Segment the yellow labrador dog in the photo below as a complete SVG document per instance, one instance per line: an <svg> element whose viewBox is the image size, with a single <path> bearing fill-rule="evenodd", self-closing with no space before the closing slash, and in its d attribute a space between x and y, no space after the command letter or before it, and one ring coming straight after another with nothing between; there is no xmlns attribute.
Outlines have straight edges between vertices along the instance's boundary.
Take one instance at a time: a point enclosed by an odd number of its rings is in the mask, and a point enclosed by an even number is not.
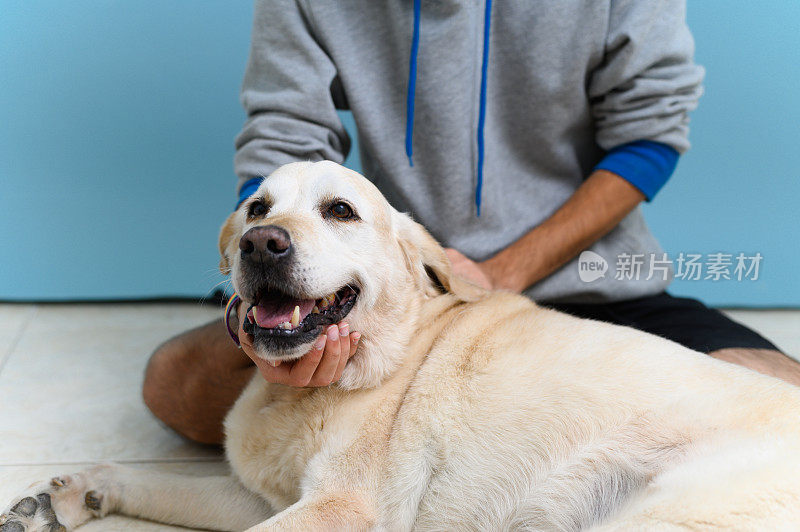
<svg viewBox="0 0 800 532"><path fill-rule="evenodd" d="M261 357L269 361L291 361L305 354L325 326L345 318L364 338L337 386L301 390L253 379L226 419L226 451L234 476L222 478L190 478L106 465L32 486L6 509L2 531L71 529L90 519L114 512L191 527L231 530L640 530L800 530L800 390L782 382L710 358L666 340L630 329L576 318L539 307L521 295L484 291L453 276L443 250L422 227L391 207L369 180L332 162L290 164L275 171L227 221L221 232L222 267L250 310L246 324Z"/></svg>

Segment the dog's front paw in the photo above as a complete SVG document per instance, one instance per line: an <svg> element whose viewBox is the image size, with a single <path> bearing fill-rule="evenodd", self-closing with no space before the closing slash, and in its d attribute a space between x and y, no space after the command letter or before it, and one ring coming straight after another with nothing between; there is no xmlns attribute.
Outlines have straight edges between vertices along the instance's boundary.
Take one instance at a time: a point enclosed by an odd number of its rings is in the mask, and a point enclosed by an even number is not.
<svg viewBox="0 0 800 532"><path fill-rule="evenodd" d="M15 498L0 516L0 532L49 532L70 531L94 517L101 517L108 512L107 482L104 482L105 472L111 466L97 466L83 472L66 476L54 477L48 481L34 484L21 495Z"/></svg>

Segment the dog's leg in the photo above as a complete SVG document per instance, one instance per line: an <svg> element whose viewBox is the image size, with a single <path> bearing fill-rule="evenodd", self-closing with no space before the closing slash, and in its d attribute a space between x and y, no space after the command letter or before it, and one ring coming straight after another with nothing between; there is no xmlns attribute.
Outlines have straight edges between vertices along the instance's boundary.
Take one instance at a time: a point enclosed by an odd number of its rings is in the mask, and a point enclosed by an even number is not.
<svg viewBox="0 0 800 532"><path fill-rule="evenodd" d="M293 530L344 530L355 531L370 530L374 528L377 522L375 507L369 503L366 497L357 493L340 492L340 493L314 496L304 498L273 517L247 530L247 532L267 532Z"/></svg>
<svg viewBox="0 0 800 532"><path fill-rule="evenodd" d="M76 474L55 478L32 486L21 496L16 498L0 518L0 531L25 532L71 530L92 518L117 513L164 523L215 530L242 530L266 519L272 514L266 501L245 488L233 477L196 477L163 473L111 464L93 467Z"/></svg>
<svg viewBox="0 0 800 532"><path fill-rule="evenodd" d="M686 460L656 476L648 486L627 503L617 515L613 515L603 525L592 528L592 532L611 532L635 530L760 530L779 531L800 530L800 491L797 480L800 476L800 465L796 458L799 452L796 434L785 435L773 433L760 438L746 439L734 435L727 441L711 441L695 448Z"/></svg>

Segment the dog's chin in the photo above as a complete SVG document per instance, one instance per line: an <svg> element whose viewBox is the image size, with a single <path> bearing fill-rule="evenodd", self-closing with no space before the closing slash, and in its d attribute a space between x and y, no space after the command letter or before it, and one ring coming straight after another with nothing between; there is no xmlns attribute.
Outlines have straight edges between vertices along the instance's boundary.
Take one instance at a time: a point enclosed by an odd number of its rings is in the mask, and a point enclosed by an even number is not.
<svg viewBox="0 0 800 532"><path fill-rule="evenodd" d="M288 339L282 339L258 333L254 335L254 346L257 354L260 358L269 362L286 362L297 360L310 351L318 334L309 334L305 333L300 337ZM325 329L321 329L320 333Z"/></svg>
<svg viewBox="0 0 800 532"><path fill-rule="evenodd" d="M270 362L291 361L300 358L310 350L314 342L331 325L338 323L347 316L356 304L360 291L349 284L322 298L299 296L288 294L278 289L262 288L252 298L253 302L249 305L243 325L243 331L253 336L253 344L259 357Z"/></svg>

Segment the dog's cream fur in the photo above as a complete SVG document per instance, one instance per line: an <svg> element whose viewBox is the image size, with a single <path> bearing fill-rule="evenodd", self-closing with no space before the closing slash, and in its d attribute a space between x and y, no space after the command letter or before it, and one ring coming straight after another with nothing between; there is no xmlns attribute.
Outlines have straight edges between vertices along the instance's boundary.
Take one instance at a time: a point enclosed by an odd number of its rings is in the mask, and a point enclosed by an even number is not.
<svg viewBox="0 0 800 532"><path fill-rule="evenodd" d="M366 179L331 162L290 164L271 174L256 194L274 202L266 219L247 222L244 206L230 217L221 233L222 269L231 271L238 288L237 242L250 226L269 223L283 226L291 235L310 295L323 295L354 281L362 292L347 320L364 338L338 385L315 389L297 389L253 379L226 419L227 454L236 478L201 479L148 473L112 465L97 467L59 482L33 486L27 494L50 493L58 519L70 529L93 516L119 512L163 522L218 529L285 530L489 530L530 529L557 530L800 529L800 390L782 382L710 358L663 339L630 329L576 318L542 308L522 296L501 292L487 293L453 276L441 247L421 227L393 209ZM333 195L348 200L362 220L343 223L321 217L319 199ZM83 502L88 490L102 497L101 508L90 511ZM294 358L298 354L259 353L265 358Z"/></svg>

